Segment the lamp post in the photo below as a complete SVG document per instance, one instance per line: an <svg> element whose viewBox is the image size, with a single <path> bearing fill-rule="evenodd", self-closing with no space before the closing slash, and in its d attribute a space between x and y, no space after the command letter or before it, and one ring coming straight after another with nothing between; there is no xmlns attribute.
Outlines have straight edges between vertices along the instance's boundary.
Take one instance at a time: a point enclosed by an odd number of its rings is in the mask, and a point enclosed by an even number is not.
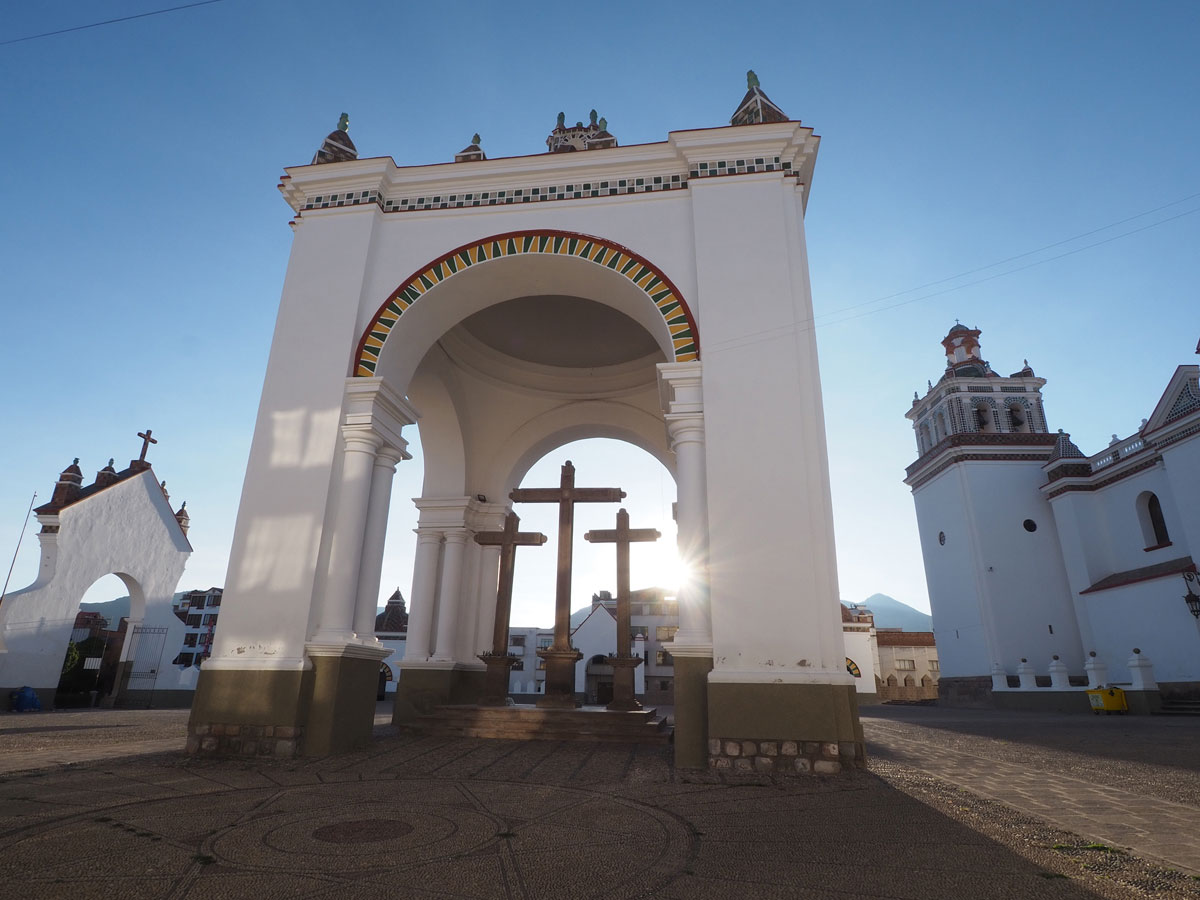
<svg viewBox="0 0 1200 900"><path fill-rule="evenodd" d="M1184 578L1187 591L1183 598L1187 604L1189 612L1196 618L1200 620L1200 596L1193 587L1200 587L1200 575L1195 571L1186 571L1182 573Z"/></svg>

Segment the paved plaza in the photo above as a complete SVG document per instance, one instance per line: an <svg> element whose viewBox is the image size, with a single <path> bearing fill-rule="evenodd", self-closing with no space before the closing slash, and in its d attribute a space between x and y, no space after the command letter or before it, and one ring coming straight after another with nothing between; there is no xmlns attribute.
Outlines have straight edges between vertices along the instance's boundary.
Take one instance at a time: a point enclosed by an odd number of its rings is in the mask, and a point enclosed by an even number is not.
<svg viewBox="0 0 1200 900"><path fill-rule="evenodd" d="M10 897L205 898L209 897L582 898L979 898L1200 897L1194 836L1200 833L1200 720L1118 719L885 707L863 708L872 771L772 784L676 772L667 747L437 738L395 733L381 705L375 743L362 753L320 760L198 760L182 755L185 711L98 711L0 715L0 882Z"/></svg>

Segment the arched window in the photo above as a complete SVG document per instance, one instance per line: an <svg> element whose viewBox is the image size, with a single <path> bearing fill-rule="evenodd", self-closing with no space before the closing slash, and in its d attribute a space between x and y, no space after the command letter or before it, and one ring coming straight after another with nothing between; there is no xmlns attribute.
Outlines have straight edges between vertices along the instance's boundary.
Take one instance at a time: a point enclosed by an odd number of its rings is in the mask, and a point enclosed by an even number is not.
<svg viewBox="0 0 1200 900"><path fill-rule="evenodd" d="M994 433L996 430L991 408L987 403L979 402L974 405L973 410L977 431L983 433Z"/></svg>
<svg viewBox="0 0 1200 900"><path fill-rule="evenodd" d="M948 432L944 415L940 410L935 417L934 424L935 440L939 441L948 436Z"/></svg>
<svg viewBox="0 0 1200 900"><path fill-rule="evenodd" d="M915 687L915 681L913 676L909 675L904 677L904 686L909 687Z"/></svg>
<svg viewBox="0 0 1200 900"><path fill-rule="evenodd" d="M923 453L929 450L932 445L930 439L930 431L927 423L922 423L918 430L918 435L919 451Z"/></svg>
<svg viewBox="0 0 1200 900"><path fill-rule="evenodd" d="M1138 496L1136 503L1140 523L1147 551L1167 546L1171 543L1159 499L1155 493L1147 491Z"/></svg>
<svg viewBox="0 0 1200 900"><path fill-rule="evenodd" d="M889 675L887 679L887 686L894 687L898 686L898 681L895 675Z"/></svg>
<svg viewBox="0 0 1200 900"><path fill-rule="evenodd" d="M1008 423L1010 431L1016 433L1030 433L1029 417L1029 413L1022 404L1014 402L1007 406Z"/></svg>

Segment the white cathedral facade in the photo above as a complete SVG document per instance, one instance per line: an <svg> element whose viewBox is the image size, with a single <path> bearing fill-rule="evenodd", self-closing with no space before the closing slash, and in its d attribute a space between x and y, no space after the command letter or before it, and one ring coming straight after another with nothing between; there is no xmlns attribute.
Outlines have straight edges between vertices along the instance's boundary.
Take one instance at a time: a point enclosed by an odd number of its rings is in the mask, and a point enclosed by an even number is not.
<svg viewBox="0 0 1200 900"><path fill-rule="evenodd" d="M1082 692L1092 685L1117 685L1127 690L1131 711L1153 711L1162 702L1200 698L1200 602L1184 602L1194 591L1195 551L1200 541L1200 365L1180 365L1141 429L1088 457L1060 430L1051 433L1042 405L1043 380L1027 365L1007 378L993 371L980 354L979 330L956 324L943 341L947 364L944 374L906 413L916 431L918 459L908 467L905 481L913 490L941 668L940 697L943 703L1084 711L1089 707Z"/></svg>

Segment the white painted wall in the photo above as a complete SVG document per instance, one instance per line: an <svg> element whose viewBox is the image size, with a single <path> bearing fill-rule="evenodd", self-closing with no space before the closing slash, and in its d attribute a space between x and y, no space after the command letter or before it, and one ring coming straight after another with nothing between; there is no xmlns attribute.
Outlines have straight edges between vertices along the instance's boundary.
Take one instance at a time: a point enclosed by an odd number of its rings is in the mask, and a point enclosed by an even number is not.
<svg viewBox="0 0 1200 900"><path fill-rule="evenodd" d="M136 624L179 625L176 644L182 639L182 625L172 612L173 594L192 551L152 470L147 470L104 489L50 516L39 516L41 524L59 524L57 534L40 533L41 561L37 578L32 585L7 595L0 609L0 685L53 690L57 685L73 624L83 595L90 586L107 574L116 574L130 591L130 634ZM163 649L165 654L174 655L169 642ZM130 645L128 638L123 653L128 654Z"/></svg>

